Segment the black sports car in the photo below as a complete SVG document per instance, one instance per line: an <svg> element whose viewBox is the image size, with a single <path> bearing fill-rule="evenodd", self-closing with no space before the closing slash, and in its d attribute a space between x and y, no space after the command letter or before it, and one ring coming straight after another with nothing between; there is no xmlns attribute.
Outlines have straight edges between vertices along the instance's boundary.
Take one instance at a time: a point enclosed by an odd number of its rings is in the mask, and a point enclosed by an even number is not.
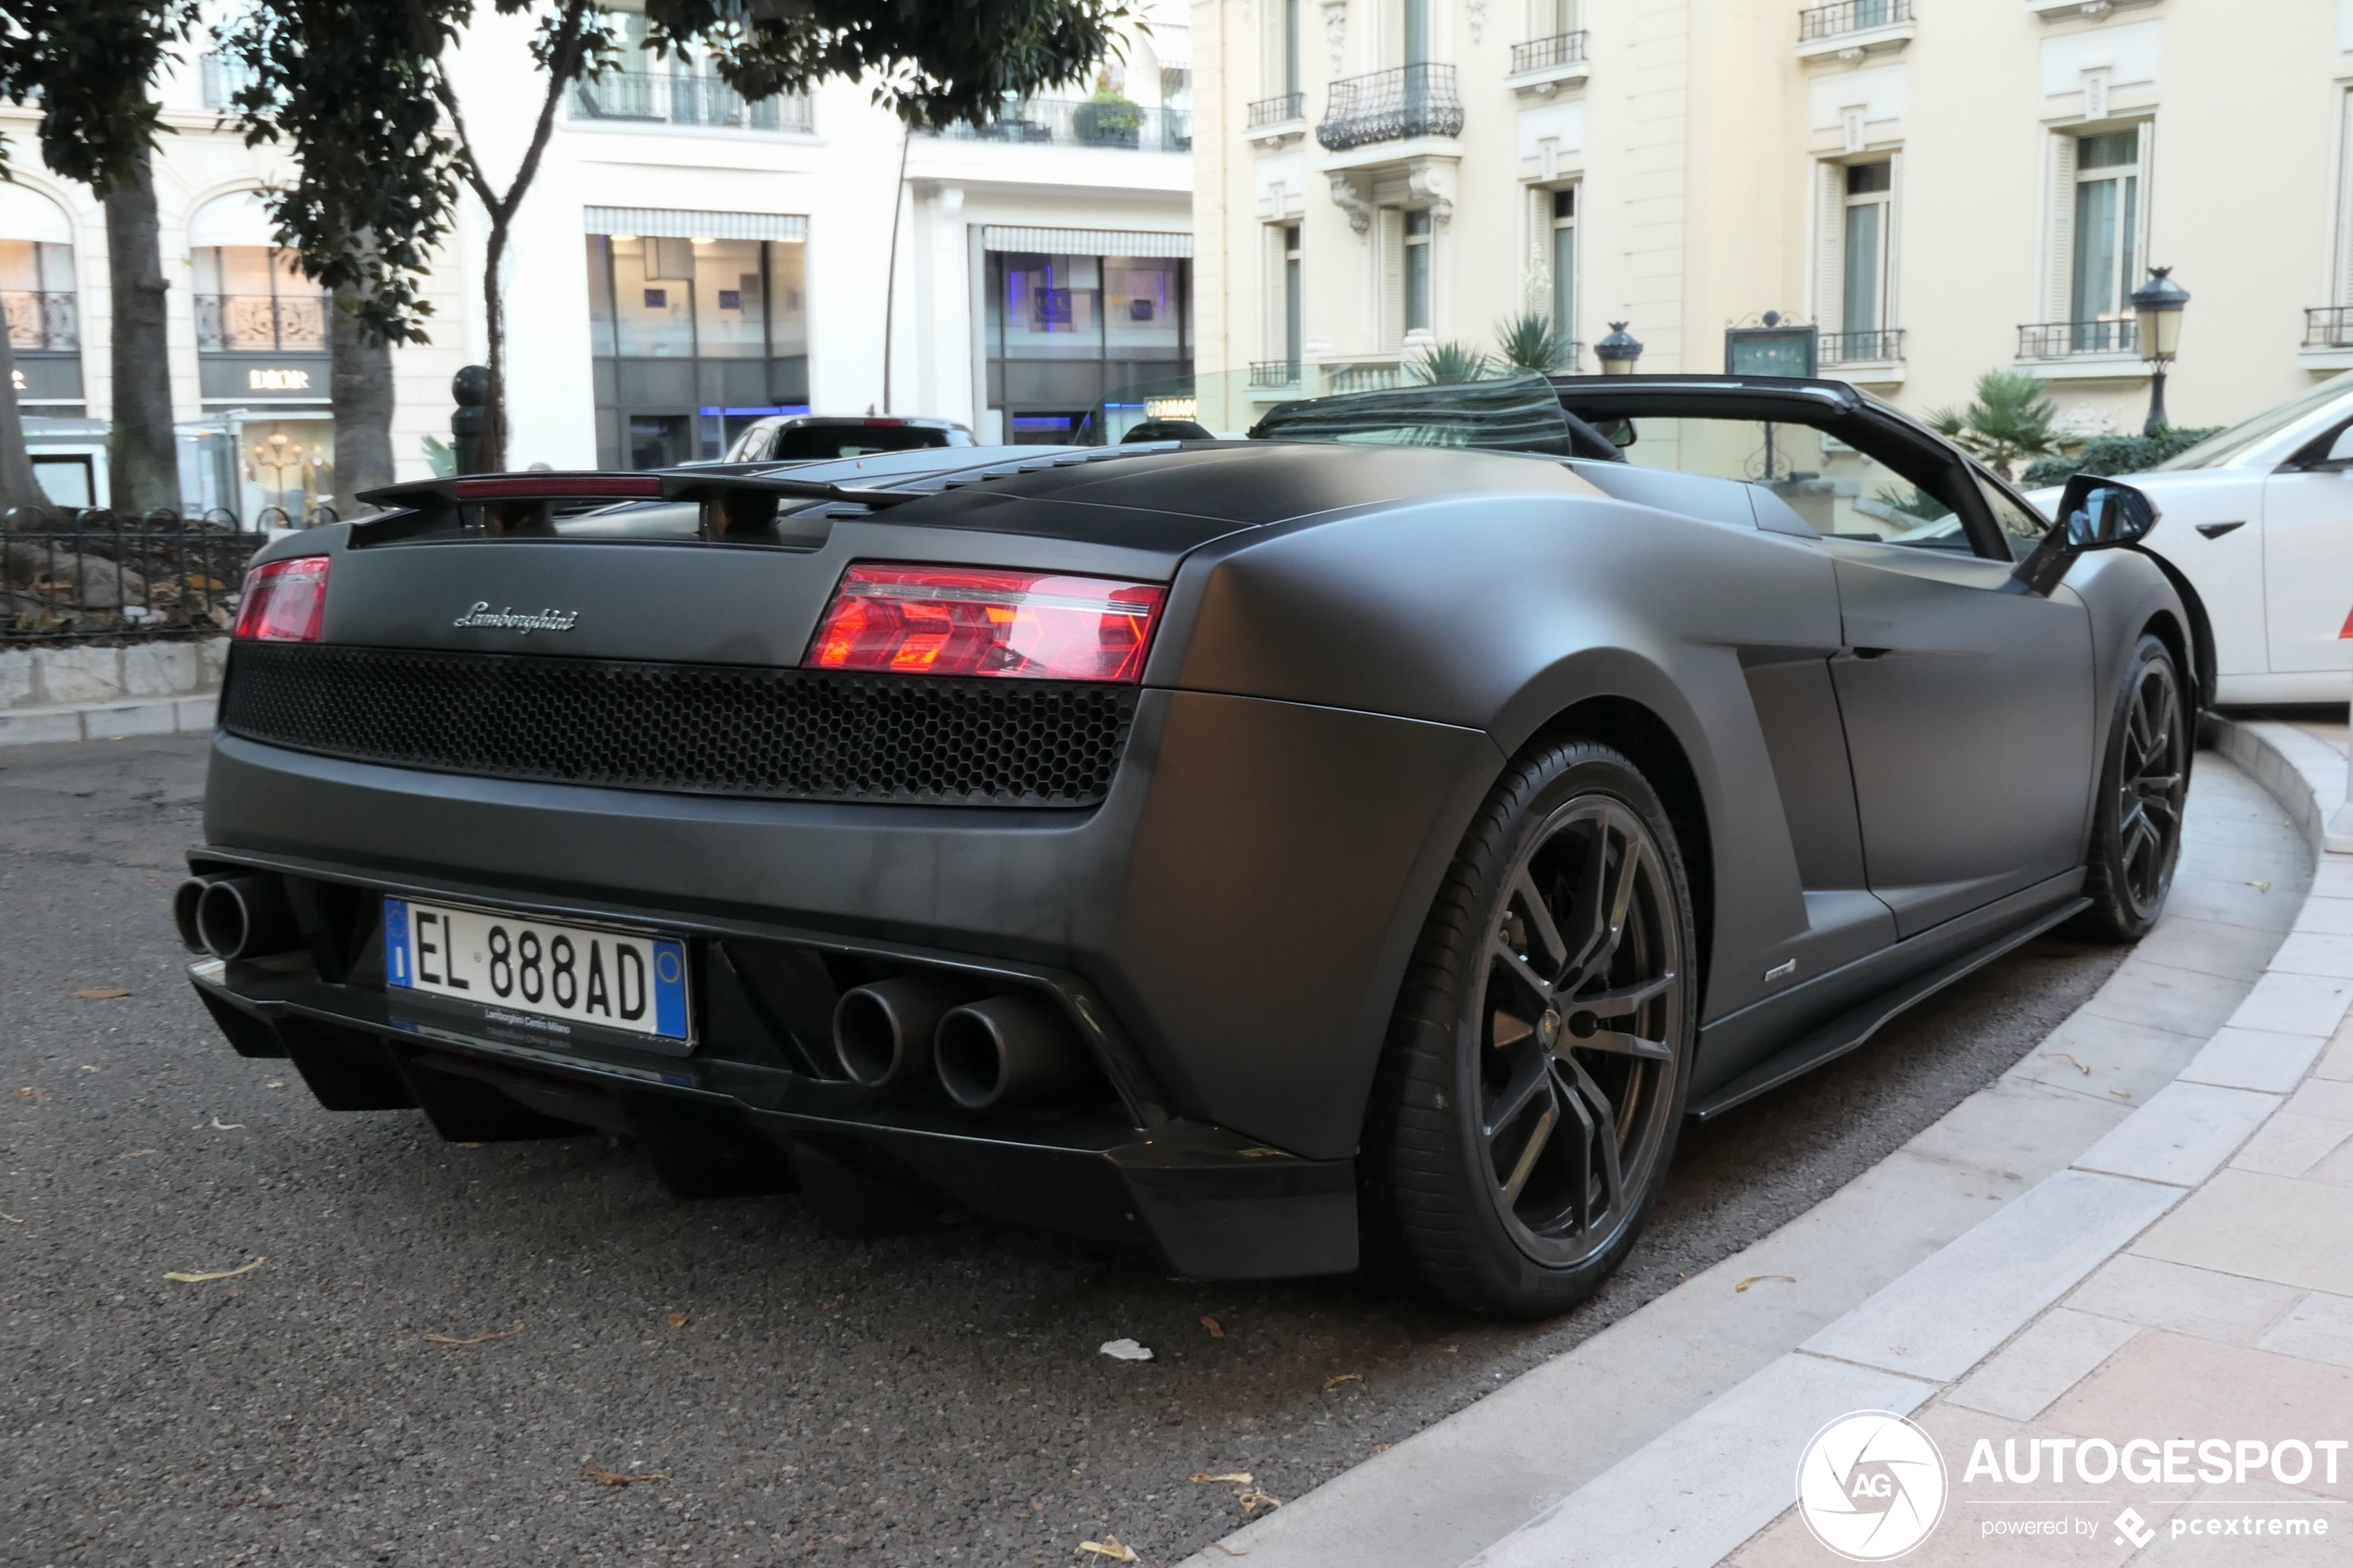
<svg viewBox="0 0 2353 1568"><path fill-rule="evenodd" d="M455 479L380 491L385 513L273 544L248 578L214 743L202 846L174 902L198 995L240 1053L288 1058L329 1109L421 1108L447 1139L625 1135L681 1194L800 1189L849 1233L925 1223L946 1206L1153 1247L1182 1273L1251 1277L1349 1271L1371 1250L1465 1308L1541 1314L1589 1293L1632 1246L1686 1116L1714 1116L1859 1043L1895 1011L2059 922L2129 940L2158 916L2177 849L2205 642L2161 563L2133 546L2155 516L2127 486L2079 480L2057 528L1936 434L1837 383L1629 376L1405 388L1263 407L1252 440L904 452L814 464Z"/></svg>

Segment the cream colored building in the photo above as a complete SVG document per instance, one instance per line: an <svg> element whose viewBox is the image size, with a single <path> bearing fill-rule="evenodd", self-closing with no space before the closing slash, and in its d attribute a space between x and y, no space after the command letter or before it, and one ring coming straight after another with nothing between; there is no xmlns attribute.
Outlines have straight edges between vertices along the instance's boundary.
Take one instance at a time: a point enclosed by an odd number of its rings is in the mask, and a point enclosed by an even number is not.
<svg viewBox="0 0 2353 1568"><path fill-rule="evenodd" d="M1496 322L1527 307L1557 311L1586 370L1598 370L1592 345L1619 320L1645 345L1642 371L1723 371L1727 328L1755 326L1768 310L1819 330L1819 369L1915 410L1964 401L1982 370L2012 366L2046 377L2070 430L2139 430L2149 394L2125 295L2159 262L2192 293L2167 398L2176 424L2230 422L2353 363L2353 0L1841 0L1803 9L1790 0L1203 0L1194 7L1199 356L1203 370L1252 368L1260 400L1297 383L1292 365L1391 365L1450 339L1493 349Z"/></svg>

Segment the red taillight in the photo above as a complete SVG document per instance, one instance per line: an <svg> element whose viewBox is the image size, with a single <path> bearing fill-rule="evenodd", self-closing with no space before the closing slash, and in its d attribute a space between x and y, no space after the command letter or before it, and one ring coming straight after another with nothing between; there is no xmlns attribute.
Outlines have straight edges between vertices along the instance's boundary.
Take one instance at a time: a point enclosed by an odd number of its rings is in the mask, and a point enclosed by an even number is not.
<svg viewBox="0 0 2353 1568"><path fill-rule="evenodd" d="M322 637L323 611L331 559L323 556L276 560L252 569L245 579L234 636L239 639L304 642L319 642Z"/></svg>
<svg viewBox="0 0 2353 1568"><path fill-rule="evenodd" d="M812 643L806 663L818 668L949 675L1126 682L1139 680L1151 631L1165 596L1164 586L1094 577L952 567L859 564L849 568Z"/></svg>

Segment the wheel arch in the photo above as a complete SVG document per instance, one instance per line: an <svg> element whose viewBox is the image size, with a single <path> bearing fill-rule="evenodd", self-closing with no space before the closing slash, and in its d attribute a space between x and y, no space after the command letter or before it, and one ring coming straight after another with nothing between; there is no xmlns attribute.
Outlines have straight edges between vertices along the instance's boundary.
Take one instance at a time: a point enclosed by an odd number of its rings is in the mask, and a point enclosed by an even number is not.
<svg viewBox="0 0 2353 1568"><path fill-rule="evenodd" d="M2189 624L2184 628L2168 610L2160 609L2150 617L2144 629L2155 632L2167 642L2181 668L2190 673L2196 695L2196 709L2200 713L2213 705L2217 684L2217 664L2210 619L2202 600L2188 578L2174 563L2154 551L2139 551L2157 565L2172 586ZM2195 725L2198 712L2190 716Z"/></svg>

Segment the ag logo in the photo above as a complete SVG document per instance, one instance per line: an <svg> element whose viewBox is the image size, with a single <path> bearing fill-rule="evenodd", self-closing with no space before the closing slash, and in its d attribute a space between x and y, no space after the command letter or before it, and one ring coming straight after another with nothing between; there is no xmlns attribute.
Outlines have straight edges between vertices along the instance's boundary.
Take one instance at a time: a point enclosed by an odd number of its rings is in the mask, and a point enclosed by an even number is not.
<svg viewBox="0 0 2353 1568"><path fill-rule="evenodd" d="M1879 1562L1900 1557L1920 1544L1937 1524L1946 1499L1946 1474L1939 1450L1923 1429L1898 1414L1864 1411L1838 1418L1815 1436L1801 1460L1797 1474L1798 1510L1817 1539L1835 1554L1856 1562Z"/></svg>

